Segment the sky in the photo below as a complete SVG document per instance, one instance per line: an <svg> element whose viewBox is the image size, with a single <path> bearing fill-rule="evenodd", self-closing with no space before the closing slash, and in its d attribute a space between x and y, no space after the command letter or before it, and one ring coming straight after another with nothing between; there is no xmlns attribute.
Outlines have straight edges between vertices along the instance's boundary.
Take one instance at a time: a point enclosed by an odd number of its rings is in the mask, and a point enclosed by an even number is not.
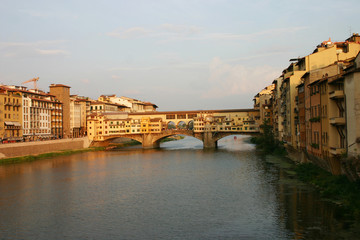
<svg viewBox="0 0 360 240"><path fill-rule="evenodd" d="M71 85L71 93L96 99L101 95L113 94L130 97L154 103L159 107L158 111L179 110L195 110L252 108L254 95L273 82L290 63L289 59L309 55L318 44L330 38L334 41L343 41L352 34L360 31L359 11L360 1L356 0L332 1L302 0L304 1L266 0L259 1L223 0L73 0L54 1L50 0L0 0L0 84L11 85L23 85L32 89L32 84L21 84L27 80L39 76L38 87L45 92L49 92L49 85L53 83Z"/></svg>

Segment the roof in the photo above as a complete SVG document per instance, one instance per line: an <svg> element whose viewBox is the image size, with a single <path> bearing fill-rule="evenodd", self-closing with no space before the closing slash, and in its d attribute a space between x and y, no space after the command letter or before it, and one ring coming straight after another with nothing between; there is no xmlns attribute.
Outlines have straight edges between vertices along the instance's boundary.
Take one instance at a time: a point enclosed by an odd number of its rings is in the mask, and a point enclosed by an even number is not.
<svg viewBox="0 0 360 240"><path fill-rule="evenodd" d="M126 108L127 106L120 104L112 103L108 102L96 101L92 101L91 100L90 105L96 105L100 104L109 105L121 107Z"/></svg>
<svg viewBox="0 0 360 240"><path fill-rule="evenodd" d="M60 84L52 84L48 87L52 88L50 87L62 87L71 88L71 87L66 85Z"/></svg>
<svg viewBox="0 0 360 240"><path fill-rule="evenodd" d="M52 102L50 103L56 102L60 103L62 102L51 100L38 98L32 97L30 97L30 99L38 101L47 102Z"/></svg>
<svg viewBox="0 0 360 240"><path fill-rule="evenodd" d="M129 117L131 115L155 115L174 114L195 114L214 113L222 113L241 112L258 112L261 110L253 109L227 109L223 110L199 110L181 111L167 111L145 112L141 112L129 113Z"/></svg>
<svg viewBox="0 0 360 240"><path fill-rule="evenodd" d="M144 105L149 106L155 106L153 107L158 108L158 106L157 105L150 102L144 102Z"/></svg>

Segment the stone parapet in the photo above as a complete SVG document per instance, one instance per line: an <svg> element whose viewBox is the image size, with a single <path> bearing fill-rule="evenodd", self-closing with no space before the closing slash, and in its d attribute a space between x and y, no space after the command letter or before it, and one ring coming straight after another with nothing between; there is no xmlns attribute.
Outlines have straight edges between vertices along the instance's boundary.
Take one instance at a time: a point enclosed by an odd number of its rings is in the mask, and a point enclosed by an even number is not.
<svg viewBox="0 0 360 240"><path fill-rule="evenodd" d="M66 139L30 142L18 143L0 144L0 158L8 158L26 156L31 155L35 155L52 152L67 150L73 150L87 148L89 147L90 143L87 137L82 137L84 138Z"/></svg>

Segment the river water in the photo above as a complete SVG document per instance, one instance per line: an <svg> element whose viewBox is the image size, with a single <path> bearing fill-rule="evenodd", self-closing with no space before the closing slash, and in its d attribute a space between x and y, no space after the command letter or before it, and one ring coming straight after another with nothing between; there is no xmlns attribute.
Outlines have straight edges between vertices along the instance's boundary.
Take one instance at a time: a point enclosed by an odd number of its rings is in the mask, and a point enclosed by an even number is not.
<svg viewBox="0 0 360 240"><path fill-rule="evenodd" d="M356 239L359 233L353 222L334 204L320 198L316 190L295 180L291 171L287 167L288 163L274 158L265 159L257 154L253 145L246 142L247 136L238 136L236 139L229 137L219 141L219 150L203 150L201 141L187 137L183 140L163 143L160 150L144 150L137 146L115 151L90 152L41 160L29 163L0 166L0 239L174 239Z"/></svg>

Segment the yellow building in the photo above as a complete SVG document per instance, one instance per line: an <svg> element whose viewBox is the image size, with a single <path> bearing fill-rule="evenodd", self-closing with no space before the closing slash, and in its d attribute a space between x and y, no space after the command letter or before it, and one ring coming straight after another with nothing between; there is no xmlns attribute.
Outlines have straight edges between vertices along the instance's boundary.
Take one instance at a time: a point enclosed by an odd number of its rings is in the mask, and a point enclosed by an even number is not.
<svg viewBox="0 0 360 240"><path fill-rule="evenodd" d="M189 129L199 133L205 131L204 127L207 123L207 131L216 132L249 133L254 133L259 132L260 117L259 110L249 109L233 110L196 111L163 112L141 113L114 112L112 113L101 112L103 113L94 113L88 116L87 121L87 128L88 136L90 140L100 141L105 140L113 136L119 136L129 134L141 134L160 133L165 130L173 128L178 129Z"/></svg>
<svg viewBox="0 0 360 240"><path fill-rule="evenodd" d="M10 142L23 141L22 120L22 93L14 89L8 88L4 86L0 86L0 100L1 104L0 115L0 138L3 143Z"/></svg>
<svg viewBox="0 0 360 240"><path fill-rule="evenodd" d="M337 62L345 61L357 55L360 50L360 38L358 35L354 35L343 42L332 42L330 39L319 44L312 54L310 54L302 58L296 59L290 59L297 62L291 64L288 68L283 71L283 78L280 89L281 93L281 100L279 103L281 106L282 122L278 123L283 125L283 140L295 148L297 147L299 131L296 127L296 118L297 114L295 114L297 109L297 91L296 87L301 83L301 78L307 71L309 74L310 84L319 78L315 73L320 69L328 66ZM305 121L309 121L310 113L304 113L308 117ZM309 106L305 106L306 111L310 111ZM305 93L307 90L307 86L305 86Z"/></svg>
<svg viewBox="0 0 360 240"><path fill-rule="evenodd" d="M104 140L104 138L109 137L116 135L122 135L131 133L131 119L128 118L128 114L124 112L120 112L118 113L94 113L88 116L87 121L87 128L88 138L91 140Z"/></svg>
<svg viewBox="0 0 360 240"><path fill-rule="evenodd" d="M143 117L141 120L141 133L160 133L165 127L161 118L157 118ZM135 121L137 120L132 120Z"/></svg>
<svg viewBox="0 0 360 240"><path fill-rule="evenodd" d="M194 120L194 132L198 132L198 133L207 131L216 132L229 132L248 133L259 132L259 120L257 120L259 116L259 110L255 110L250 112L239 112L219 113L213 112L215 113L200 113Z"/></svg>

